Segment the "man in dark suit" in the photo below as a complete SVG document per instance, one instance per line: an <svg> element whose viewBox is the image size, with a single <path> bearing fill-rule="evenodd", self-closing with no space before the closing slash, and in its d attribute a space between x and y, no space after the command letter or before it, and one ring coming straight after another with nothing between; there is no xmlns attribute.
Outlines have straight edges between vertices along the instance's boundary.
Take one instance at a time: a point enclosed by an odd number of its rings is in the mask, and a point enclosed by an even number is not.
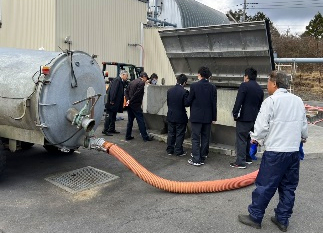
<svg viewBox="0 0 323 233"><path fill-rule="evenodd" d="M112 136L115 133L121 133L115 130L115 124L117 112L121 113L123 112L124 92L124 85L128 78L128 72L124 70L120 71L120 76L116 78L111 82L107 91L106 115L104 126L104 131L103 129L102 133L108 136Z"/></svg>
<svg viewBox="0 0 323 233"><path fill-rule="evenodd" d="M167 92L167 102L168 110L167 115L168 129L167 148L166 150L169 156L170 155L174 154L178 156L185 156L187 152L184 152L182 144L183 144L186 128L188 120L185 107L185 103L189 94L189 92L183 88L187 81L187 76L184 74L182 74L177 77L177 83L174 87L170 88Z"/></svg>
<svg viewBox="0 0 323 233"><path fill-rule="evenodd" d="M127 107L128 114L128 118L127 129L125 139L127 140L131 140L135 138L132 136L132 132L133 122L135 118L136 120L142 137L145 142L148 141L152 141L153 137L148 135L145 124L143 115L142 104L144 94L144 90L145 84L149 78L148 77L147 73L143 72L140 74L140 78L134 80L130 82L125 92L125 96L127 101L128 109Z"/></svg>
<svg viewBox="0 0 323 233"><path fill-rule="evenodd" d="M249 132L254 130L254 124L261 106L264 96L264 92L256 81L257 73L256 69L250 68L245 69L244 82L240 85L232 113L235 121L236 121L236 152L237 158L235 162L230 164L231 167L245 169L247 164L251 164L252 160L249 154L250 146L250 137Z"/></svg>
<svg viewBox="0 0 323 233"><path fill-rule="evenodd" d="M217 91L215 85L211 84L208 80L212 75L208 67L201 67L198 71L198 76L199 81L194 83L190 85L190 93L187 102L187 106L190 106L190 116L192 135L191 134L192 142L192 159L188 160L188 163L195 166L199 166L204 164L209 151L209 142L212 120L214 123L217 119Z"/></svg>

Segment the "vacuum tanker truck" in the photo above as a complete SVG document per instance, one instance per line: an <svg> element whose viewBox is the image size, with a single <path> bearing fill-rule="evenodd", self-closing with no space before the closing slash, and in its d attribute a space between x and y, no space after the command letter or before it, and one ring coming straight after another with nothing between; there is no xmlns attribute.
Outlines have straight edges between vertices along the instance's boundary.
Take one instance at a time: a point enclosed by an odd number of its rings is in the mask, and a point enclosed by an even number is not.
<svg viewBox="0 0 323 233"><path fill-rule="evenodd" d="M19 149L30 147L35 144L43 145L48 152L63 153L71 153L80 146L88 147L104 111L105 84L101 69L93 57L86 53L79 51L51 52L47 51L5 48L0 48L0 138L4 147L13 152ZM4 168L5 158L0 150L0 175Z"/></svg>

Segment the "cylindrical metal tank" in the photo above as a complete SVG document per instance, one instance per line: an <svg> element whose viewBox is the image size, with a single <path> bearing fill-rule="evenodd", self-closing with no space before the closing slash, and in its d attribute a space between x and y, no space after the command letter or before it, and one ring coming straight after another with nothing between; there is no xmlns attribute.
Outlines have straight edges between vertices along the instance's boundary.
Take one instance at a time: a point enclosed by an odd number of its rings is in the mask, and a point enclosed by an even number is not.
<svg viewBox="0 0 323 233"><path fill-rule="evenodd" d="M86 101L80 102L90 96L101 95L93 109L91 118L95 120L94 131L97 127L103 114L104 108L105 82L100 68L97 63L89 54L79 51L53 52L33 50L6 48L0 48L0 137L33 143L54 145L61 148L73 149L79 147L82 140L86 133L85 129L79 129L67 119L68 111L72 108L80 111L84 108Z"/></svg>

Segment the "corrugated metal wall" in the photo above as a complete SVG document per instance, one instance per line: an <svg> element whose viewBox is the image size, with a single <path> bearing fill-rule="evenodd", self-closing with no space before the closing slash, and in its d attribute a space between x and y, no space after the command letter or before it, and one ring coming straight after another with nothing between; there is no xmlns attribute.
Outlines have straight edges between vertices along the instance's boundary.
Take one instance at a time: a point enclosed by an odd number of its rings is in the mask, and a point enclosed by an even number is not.
<svg viewBox="0 0 323 233"><path fill-rule="evenodd" d="M165 78L165 85L174 85L176 82L176 78L168 58L161 39L158 32L158 29L154 28L144 28L144 63L145 71L150 75L155 72L159 77L158 82L159 86L162 82L162 79Z"/></svg>
<svg viewBox="0 0 323 233"><path fill-rule="evenodd" d="M38 49L42 47L50 51L60 51L58 46L65 50L69 46L63 42L68 35L72 39L71 50L81 50L90 54L94 54L98 55L97 61L101 67L102 61L114 61L134 64L140 66L141 47L129 46L128 44L141 44L141 23L147 23L146 16L147 4L137 0L2 0L2 28L0 28L0 46L33 49ZM115 67L110 67L110 74L114 75L115 71Z"/></svg>
<svg viewBox="0 0 323 233"><path fill-rule="evenodd" d="M53 50L55 47L55 32L54 28L55 22L55 0L23 0L2 0L1 5L2 28L0 28L0 47L7 47L24 48L33 49L38 49L42 47L48 50Z"/></svg>
<svg viewBox="0 0 323 233"><path fill-rule="evenodd" d="M57 5L56 44L64 49L68 48L67 44L63 44L66 36L71 36L72 43L71 48L74 50L81 50L90 54L94 54L98 55L97 60L101 66L101 61L110 61L121 62L140 65L140 47L129 46L128 44L141 44L141 22L146 24L146 18L147 4L136 0L57 0ZM115 68L111 69L110 74L114 74Z"/></svg>

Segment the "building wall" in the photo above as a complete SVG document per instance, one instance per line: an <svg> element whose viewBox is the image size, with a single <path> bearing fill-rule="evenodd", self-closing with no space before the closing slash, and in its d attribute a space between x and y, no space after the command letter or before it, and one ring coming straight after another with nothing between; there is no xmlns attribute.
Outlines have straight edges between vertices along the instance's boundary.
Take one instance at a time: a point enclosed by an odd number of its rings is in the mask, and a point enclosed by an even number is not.
<svg viewBox="0 0 323 233"><path fill-rule="evenodd" d="M158 76L158 84L161 85L162 83L162 79L166 80L165 81L164 85L174 85L176 82L176 78L170 63L158 32L158 29L154 28L145 28L144 31L144 63L145 71L150 75L155 72Z"/></svg>
<svg viewBox="0 0 323 233"><path fill-rule="evenodd" d="M0 47L9 47L33 49L45 48L47 50L55 50L55 44L55 0L30 0L26 1L18 0L1 0L1 16L2 26L0 29Z"/></svg>
<svg viewBox="0 0 323 233"><path fill-rule="evenodd" d="M0 47L9 47L33 49L38 49L42 47L46 50L53 51L60 51L60 47L64 50L68 48L68 44L63 43L66 37L70 36L72 42L71 47L72 50L81 50L90 54L94 54L98 55L97 60L101 67L102 61L111 61L128 63L140 66L141 46L129 46L128 44L141 44L141 23L147 23L146 19L147 3L136 0L27 0L2 0L2 28L0 28ZM115 75L115 67L109 67L110 75Z"/></svg>
<svg viewBox="0 0 323 233"><path fill-rule="evenodd" d="M98 55L97 60L101 66L102 61L113 61L133 64L139 66L141 49L139 46L129 46L128 44L141 44L141 23L147 23L146 16L147 4L136 0L57 0L56 31L56 44L64 49L68 48L68 44L64 44L65 37L70 36L72 41L71 48L74 50L81 50L90 54L94 54ZM110 66L109 74L114 74L116 69Z"/></svg>

